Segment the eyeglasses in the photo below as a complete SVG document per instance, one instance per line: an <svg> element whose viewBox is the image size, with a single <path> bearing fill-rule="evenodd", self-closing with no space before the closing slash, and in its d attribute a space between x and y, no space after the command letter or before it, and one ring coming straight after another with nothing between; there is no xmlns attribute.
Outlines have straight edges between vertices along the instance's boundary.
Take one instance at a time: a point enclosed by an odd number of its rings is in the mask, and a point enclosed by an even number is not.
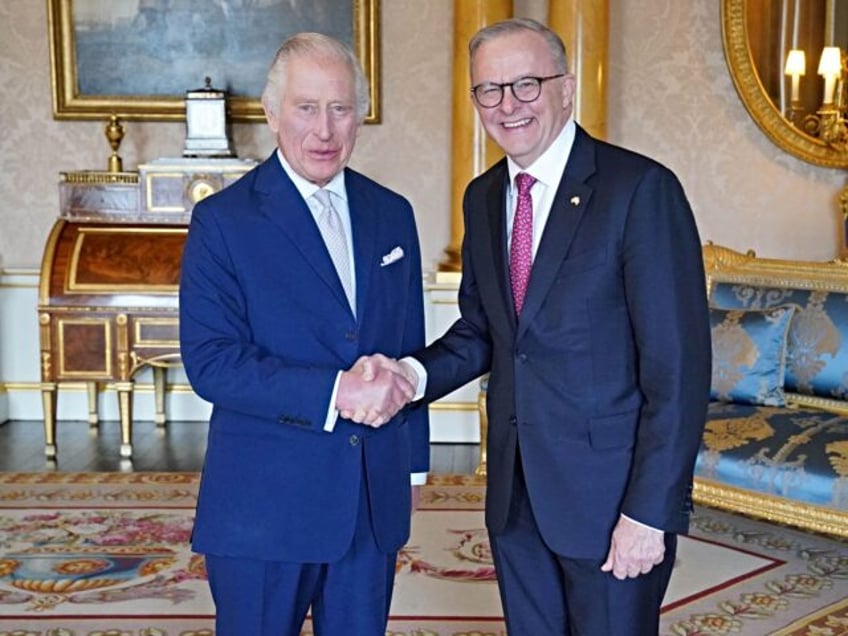
<svg viewBox="0 0 848 636"><path fill-rule="evenodd" d="M503 83L497 83L487 82L479 84L471 88L471 92L479 105L484 108L495 108L503 102L505 88L509 87L514 97L519 101L525 103L533 102L539 98L543 82L565 76L565 72L554 75L543 77L523 77L513 82Z"/></svg>

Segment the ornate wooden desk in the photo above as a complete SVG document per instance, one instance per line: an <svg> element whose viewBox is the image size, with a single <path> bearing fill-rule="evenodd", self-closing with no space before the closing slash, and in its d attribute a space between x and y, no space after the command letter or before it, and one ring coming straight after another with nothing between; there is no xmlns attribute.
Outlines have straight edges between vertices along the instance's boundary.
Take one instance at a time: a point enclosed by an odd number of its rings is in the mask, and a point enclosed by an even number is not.
<svg viewBox="0 0 848 636"><path fill-rule="evenodd" d="M182 252L192 204L243 175L255 162L236 160L163 160L140 167L139 173L91 172L63 173L60 179L60 215L48 237L42 261L39 294L40 349L46 456L56 458L56 392L62 382L85 382L88 388L90 425L98 425L97 399L98 383L112 382L118 396L122 458L132 456L132 405L133 375L146 365L153 368L157 424L165 425L165 368L180 364L178 329L178 287Z"/></svg>

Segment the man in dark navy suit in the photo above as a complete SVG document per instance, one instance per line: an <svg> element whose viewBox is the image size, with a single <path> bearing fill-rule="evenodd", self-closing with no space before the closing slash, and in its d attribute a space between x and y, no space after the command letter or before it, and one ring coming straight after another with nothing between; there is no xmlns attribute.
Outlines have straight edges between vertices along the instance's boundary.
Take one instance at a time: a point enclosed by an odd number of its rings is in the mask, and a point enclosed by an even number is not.
<svg viewBox="0 0 848 636"><path fill-rule="evenodd" d="M213 404L192 547L204 555L216 611L216 633L222 636L298 636L310 608L315 635L384 636L391 597L396 551L408 540L415 485L429 466L427 408L402 408L415 390L402 375L384 369L369 383L351 368L361 355L380 351L399 357L424 346L423 296L419 246L412 208L407 200L346 166L369 105L367 83L351 50L331 37L311 33L295 35L281 46L269 72L262 103L279 148L262 164L231 186L199 203L194 210L184 254L180 295L181 349L186 371L195 391ZM339 415L340 410L379 426L370 428Z"/></svg>
<svg viewBox="0 0 848 636"><path fill-rule="evenodd" d="M693 467L704 424L709 394L711 355L708 312L699 235L682 187L670 171L653 160L592 138L571 119L575 86L560 37L532 19L514 19L483 28L470 42L472 98L486 131L508 156L469 184L464 197L464 234L458 321L437 341L399 367L382 357L366 367L406 369L425 401L437 398L488 371L488 478L486 518L509 633L518 636L656 636L661 603L675 559L676 534L687 531Z"/></svg>

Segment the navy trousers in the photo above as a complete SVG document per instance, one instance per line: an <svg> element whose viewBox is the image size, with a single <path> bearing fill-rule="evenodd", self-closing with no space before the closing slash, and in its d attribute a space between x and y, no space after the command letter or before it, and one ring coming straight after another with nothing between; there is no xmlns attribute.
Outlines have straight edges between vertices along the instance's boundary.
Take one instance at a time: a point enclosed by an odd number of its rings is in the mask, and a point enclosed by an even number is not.
<svg viewBox="0 0 848 636"><path fill-rule="evenodd" d="M315 636L385 636L394 578L396 554L381 553L375 542L365 484L363 479L357 525L351 547L341 560L331 563L293 563L264 561L205 554L206 565L211 591L216 607L216 636L299 636L307 613L311 609Z"/></svg>
<svg viewBox="0 0 848 636"><path fill-rule="evenodd" d="M519 460L517 464L507 526L501 534L489 534L508 634L519 636L657 636L659 628L659 612L675 560L677 536L667 533L665 559L645 575L621 581L600 569L604 560L569 559L551 551L542 538L530 505Z"/></svg>

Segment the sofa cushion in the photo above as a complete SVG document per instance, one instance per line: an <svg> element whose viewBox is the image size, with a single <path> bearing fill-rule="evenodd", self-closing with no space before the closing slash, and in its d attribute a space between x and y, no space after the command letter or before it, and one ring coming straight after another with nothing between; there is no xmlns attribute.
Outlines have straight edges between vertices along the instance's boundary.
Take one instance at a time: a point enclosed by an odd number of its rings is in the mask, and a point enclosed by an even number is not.
<svg viewBox="0 0 848 636"><path fill-rule="evenodd" d="M848 417L808 408L781 408L712 402L709 407L707 422L696 464L695 475L700 478L764 494L779 496L848 512Z"/></svg>
<svg viewBox="0 0 848 636"><path fill-rule="evenodd" d="M790 321L795 310L795 305L784 305L767 309L749 310L710 308L713 360L711 398L723 401L772 406L785 406L784 382L786 363L786 345Z"/></svg>
<svg viewBox="0 0 848 636"><path fill-rule="evenodd" d="M712 287L710 301L712 305L725 308L762 309L790 303L799 306L791 322L787 345L785 388L787 392L833 399L848 399L848 294L815 289L764 287L720 281Z"/></svg>

